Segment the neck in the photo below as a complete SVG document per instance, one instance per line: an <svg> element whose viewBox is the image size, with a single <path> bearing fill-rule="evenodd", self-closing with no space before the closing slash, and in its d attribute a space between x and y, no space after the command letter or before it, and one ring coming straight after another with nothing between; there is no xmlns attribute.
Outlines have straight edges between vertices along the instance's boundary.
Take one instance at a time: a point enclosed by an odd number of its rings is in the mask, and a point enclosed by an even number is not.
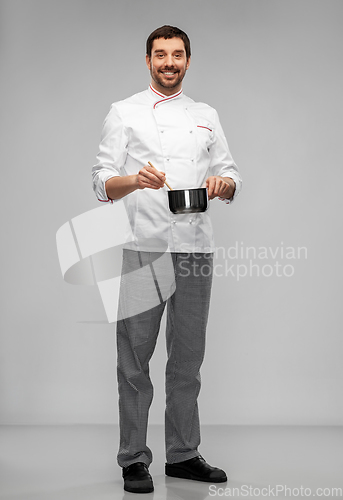
<svg viewBox="0 0 343 500"><path fill-rule="evenodd" d="M150 84L156 92L160 93L166 96L170 96L173 95L182 90L182 86L181 84L176 86L172 88L166 88L159 85L153 80L152 79Z"/></svg>

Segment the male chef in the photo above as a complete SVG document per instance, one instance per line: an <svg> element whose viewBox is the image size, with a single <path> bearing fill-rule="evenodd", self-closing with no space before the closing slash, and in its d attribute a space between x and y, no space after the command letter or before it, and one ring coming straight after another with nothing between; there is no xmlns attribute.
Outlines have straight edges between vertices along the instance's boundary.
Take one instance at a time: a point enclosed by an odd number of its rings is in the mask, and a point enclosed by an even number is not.
<svg viewBox="0 0 343 500"><path fill-rule="evenodd" d="M164 308L167 303L166 341L167 345L165 430L166 461L164 474L174 477L216 483L228 481L224 470L209 465L199 453L200 429L197 399L200 388L200 367L203 361L212 279L214 245L209 213L172 214L168 206L168 191L165 180L173 190L207 186L209 201L218 198L223 202L223 213L241 190L241 178L230 152L215 109L203 103L197 103L183 93L182 82L191 61L190 41L186 33L176 27L163 26L151 33L147 40L146 51L146 62L151 78L149 88L126 99L112 104L104 124L97 162L92 171L94 190L99 201L106 202L123 199L137 246L123 251L123 264L120 305L124 309L132 297L143 300L153 291L142 281L132 282L132 270L149 265L156 259L155 249L149 247L155 241L162 241L171 260L175 281L175 291L168 299L141 313L128 317L124 314L117 324L118 375L120 432L118 463L123 469L124 489L131 492L144 493L153 491L153 481L148 469L152 459L152 453L146 443L149 408L153 398L153 388L149 375L149 362L154 350Z"/></svg>

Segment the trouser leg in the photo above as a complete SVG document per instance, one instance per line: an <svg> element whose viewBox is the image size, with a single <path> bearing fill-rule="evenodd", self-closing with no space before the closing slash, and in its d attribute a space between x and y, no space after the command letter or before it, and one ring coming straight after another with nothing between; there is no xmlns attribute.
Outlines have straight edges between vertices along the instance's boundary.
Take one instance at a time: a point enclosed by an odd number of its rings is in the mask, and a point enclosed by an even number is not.
<svg viewBox="0 0 343 500"><path fill-rule="evenodd" d="M149 362L155 348L161 318L163 311L163 304L150 311L125 320L119 321L117 325L117 339L118 361L117 369L119 400L120 445L118 455L118 464L123 467L139 461L150 465L152 458L152 454L146 443L148 415L153 396L153 388L149 374ZM132 334L139 329L139 333L149 329L149 339L137 346L132 339Z"/></svg>
<svg viewBox="0 0 343 500"><path fill-rule="evenodd" d="M190 459L199 455L198 448L200 441L200 426L197 399L200 389L200 368L204 357L206 329L209 309L213 268L213 254L173 254L176 280L176 291L168 300L167 323L166 337L168 358L166 370L166 401L165 424L166 456L168 464Z"/></svg>
<svg viewBox="0 0 343 500"><path fill-rule="evenodd" d="M153 395L153 388L149 374L149 363L155 347L165 303L161 303L157 306L134 316L129 316L132 301L144 301L144 295L148 296L157 290L149 290L149 282L138 278L129 272L146 264L146 262L136 262L137 258L142 258L137 252L124 252L123 269L119 306L123 318L117 322L117 347L118 355L117 368L119 399L119 412L120 444L117 458L119 466L124 467L136 462L143 462L150 466L152 459L152 453L146 444L148 415Z"/></svg>

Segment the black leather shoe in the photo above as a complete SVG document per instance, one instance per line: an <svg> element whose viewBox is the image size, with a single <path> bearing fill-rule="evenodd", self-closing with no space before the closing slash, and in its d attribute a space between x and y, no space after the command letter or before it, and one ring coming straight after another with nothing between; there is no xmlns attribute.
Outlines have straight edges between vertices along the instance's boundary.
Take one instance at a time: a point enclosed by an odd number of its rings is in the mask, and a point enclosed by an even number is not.
<svg viewBox="0 0 343 500"><path fill-rule="evenodd" d="M172 464L165 463L165 472L166 476L188 479L206 482L217 483L226 482L227 478L226 473L222 470L218 468L210 466L203 458L202 455L188 460Z"/></svg>
<svg viewBox="0 0 343 500"><path fill-rule="evenodd" d="M129 492L136 493L149 493L154 491L153 483L151 475L149 474L148 467L145 463L137 462L123 468L122 474L124 479L124 490Z"/></svg>

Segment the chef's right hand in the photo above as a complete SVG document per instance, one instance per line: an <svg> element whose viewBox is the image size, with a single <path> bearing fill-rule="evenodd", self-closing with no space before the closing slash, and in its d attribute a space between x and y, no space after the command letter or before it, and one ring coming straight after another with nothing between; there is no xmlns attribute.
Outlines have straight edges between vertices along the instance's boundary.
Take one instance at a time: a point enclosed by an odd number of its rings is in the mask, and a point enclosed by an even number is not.
<svg viewBox="0 0 343 500"><path fill-rule="evenodd" d="M166 178L164 172L161 172L154 168L148 165L146 165L141 169L137 175L138 190L139 189L149 188L154 189L159 189L164 186L164 183Z"/></svg>

